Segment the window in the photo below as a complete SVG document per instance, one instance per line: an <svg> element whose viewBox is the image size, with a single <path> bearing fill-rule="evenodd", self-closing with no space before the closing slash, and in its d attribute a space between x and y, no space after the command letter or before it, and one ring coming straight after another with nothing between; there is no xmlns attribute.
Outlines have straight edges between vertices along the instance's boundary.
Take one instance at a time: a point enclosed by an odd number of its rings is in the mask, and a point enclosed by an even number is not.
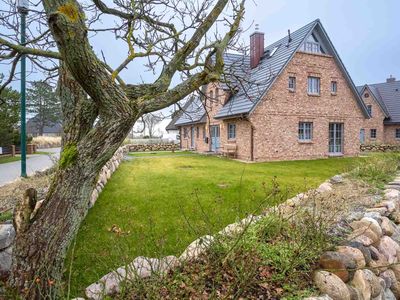
<svg viewBox="0 0 400 300"><path fill-rule="evenodd" d="M275 46L277 47L273 47L275 48L270 52L269 57L272 57L275 53L279 47L280 46Z"/></svg>
<svg viewBox="0 0 400 300"><path fill-rule="evenodd" d="M196 138L199 139L200 133L200 128L198 127L196 127Z"/></svg>
<svg viewBox="0 0 400 300"><path fill-rule="evenodd" d="M395 137L396 139L400 139L400 128L396 128L395 133Z"/></svg>
<svg viewBox="0 0 400 300"><path fill-rule="evenodd" d="M367 105L367 110L370 116L372 117L372 105Z"/></svg>
<svg viewBox="0 0 400 300"><path fill-rule="evenodd" d="M207 138L206 137L206 128L204 125L203 130L203 139Z"/></svg>
<svg viewBox="0 0 400 300"><path fill-rule="evenodd" d="M319 95L320 93L320 78L316 77L309 76L308 79L308 94L312 94Z"/></svg>
<svg viewBox="0 0 400 300"><path fill-rule="evenodd" d="M364 96L365 98L369 98L369 93L365 93Z"/></svg>
<svg viewBox="0 0 400 300"><path fill-rule="evenodd" d="M184 128L184 135L183 133L185 139L186 138L188 137L188 129L186 128Z"/></svg>
<svg viewBox="0 0 400 300"><path fill-rule="evenodd" d="M235 139L236 137L236 124L230 123L228 125L228 140L231 139Z"/></svg>
<svg viewBox="0 0 400 300"><path fill-rule="evenodd" d="M304 44L305 46L304 50L307 52L314 53L320 53L320 44L317 42L308 41Z"/></svg>
<svg viewBox="0 0 400 300"><path fill-rule="evenodd" d="M332 81L331 84L331 92L332 94L336 94L337 92L337 83L336 81Z"/></svg>
<svg viewBox="0 0 400 300"><path fill-rule="evenodd" d="M312 139L313 123L311 122L299 122L299 131L298 129L299 139L301 141L311 141Z"/></svg>
<svg viewBox="0 0 400 300"><path fill-rule="evenodd" d="M296 77L290 76L288 80L288 87L290 91L295 91L296 85Z"/></svg>
<svg viewBox="0 0 400 300"><path fill-rule="evenodd" d="M375 129L370 129L370 138L372 139L376 139L377 134L377 130Z"/></svg>

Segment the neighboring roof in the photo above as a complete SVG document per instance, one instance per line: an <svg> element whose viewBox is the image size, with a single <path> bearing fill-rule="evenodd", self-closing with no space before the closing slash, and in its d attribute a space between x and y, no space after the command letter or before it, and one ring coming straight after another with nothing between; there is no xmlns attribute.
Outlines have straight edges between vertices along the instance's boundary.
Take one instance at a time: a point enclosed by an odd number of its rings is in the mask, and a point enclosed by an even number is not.
<svg viewBox="0 0 400 300"><path fill-rule="evenodd" d="M318 19L290 34L291 40L289 44L289 35L266 47L264 51L264 55L259 64L256 68L250 70L249 59L243 58L241 60L247 62L248 74L248 78L246 78L246 84L220 109L214 118L227 118L241 115L251 113L269 89L280 74L290 61L299 48L312 32L316 29L324 41L330 53L332 53L334 58L338 64L350 86L365 117L369 117L367 109L347 71L344 66L333 45L326 33L319 19ZM272 52L275 47L278 47L275 53L270 58L265 54L267 51Z"/></svg>
<svg viewBox="0 0 400 300"><path fill-rule="evenodd" d="M362 92L364 87L368 87L371 92L378 103L384 107L384 111L388 118L385 122L385 124L400 124L400 81L393 81L391 82L387 82L375 84L368 84L357 88Z"/></svg>
<svg viewBox="0 0 400 300"><path fill-rule="evenodd" d="M206 118L205 109L201 101L200 97L194 96L192 98L188 100L187 105L187 107L185 103L185 108L182 112L181 116L179 117L175 123L176 126L180 126L192 124L197 123L204 123L206 122Z"/></svg>
<svg viewBox="0 0 400 300"><path fill-rule="evenodd" d="M185 111L186 111L190 103L190 100L188 100L181 108L181 109L176 112L174 116L170 122L166 127L166 130L169 131L174 130L178 130L178 128L176 125L177 120L181 117L184 112Z"/></svg>
<svg viewBox="0 0 400 300"><path fill-rule="evenodd" d="M376 87L370 86L366 84L366 85L361 86L357 86L357 90L359 91L361 98L363 94L365 89L369 89L368 90L372 95L382 110L386 118L390 117L390 115L385 104L382 99Z"/></svg>
<svg viewBox="0 0 400 300"><path fill-rule="evenodd" d="M35 116L27 121L26 125L27 129L27 133L30 134L39 133L38 125L37 123L38 121L37 116ZM62 125L59 123L54 122L47 126L44 126L43 131L43 133L47 133L47 134L51 133L55 133L57 134L62 132Z"/></svg>

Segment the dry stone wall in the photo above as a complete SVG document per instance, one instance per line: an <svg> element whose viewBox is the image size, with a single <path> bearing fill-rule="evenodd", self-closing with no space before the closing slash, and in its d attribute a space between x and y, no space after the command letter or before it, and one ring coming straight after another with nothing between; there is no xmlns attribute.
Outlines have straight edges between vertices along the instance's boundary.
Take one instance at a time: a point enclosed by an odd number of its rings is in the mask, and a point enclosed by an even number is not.
<svg viewBox="0 0 400 300"><path fill-rule="evenodd" d="M127 145L129 152L136 152L155 151L175 151L179 150L179 144L170 143L168 144L158 143L160 144L135 144Z"/></svg>
<svg viewBox="0 0 400 300"><path fill-rule="evenodd" d="M391 152L400 151L400 145L386 144L367 144L363 145L360 145L360 150L363 152Z"/></svg>

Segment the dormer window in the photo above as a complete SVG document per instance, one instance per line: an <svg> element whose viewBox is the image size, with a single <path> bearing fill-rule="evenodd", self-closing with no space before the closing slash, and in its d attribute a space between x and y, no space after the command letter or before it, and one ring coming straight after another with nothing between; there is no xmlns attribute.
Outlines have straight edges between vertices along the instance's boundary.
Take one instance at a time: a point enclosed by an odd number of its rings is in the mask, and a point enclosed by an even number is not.
<svg viewBox="0 0 400 300"><path fill-rule="evenodd" d="M313 42L307 41L305 44L305 49L303 49L307 52L314 53L321 53L320 48L320 44L317 42Z"/></svg>
<svg viewBox="0 0 400 300"><path fill-rule="evenodd" d="M276 46L276 48L275 46L271 52L270 51L269 57L272 57L275 53L279 47L280 46Z"/></svg>

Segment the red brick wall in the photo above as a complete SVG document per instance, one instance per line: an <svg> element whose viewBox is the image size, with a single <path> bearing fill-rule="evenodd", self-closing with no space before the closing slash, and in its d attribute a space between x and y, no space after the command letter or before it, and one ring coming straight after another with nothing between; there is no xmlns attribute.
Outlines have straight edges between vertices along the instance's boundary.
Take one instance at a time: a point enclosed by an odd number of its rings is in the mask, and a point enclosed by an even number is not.
<svg viewBox="0 0 400 300"><path fill-rule="evenodd" d="M380 107L375 100L371 92L367 90L363 93L362 98L366 105L372 105L372 118L364 120L362 129L363 127L365 130L365 144L373 144L375 143L380 144L384 142L384 130L383 121L385 117L383 112ZM376 139L371 139L370 132L371 129L376 129L377 131ZM369 96L366 97L367 92Z"/></svg>
<svg viewBox="0 0 400 300"><path fill-rule="evenodd" d="M384 125L384 143L389 144L400 144L400 139L396 139L395 134L396 128L400 128L400 125Z"/></svg>
<svg viewBox="0 0 400 300"><path fill-rule="evenodd" d="M330 122L339 122L344 123L344 155L357 155L359 151L359 131L365 119L359 106L343 75L332 57L327 55L303 53L299 51L275 82L266 96L258 105L255 110L250 116L250 120L254 127L254 157L256 161L302 159L328 157L328 131ZM309 143L302 143L298 141L298 125L300 121L313 121L313 140ZM307 76L320 76L320 96L308 96L307 91ZM288 90L288 76L296 76L296 89L294 93ZM337 95L331 95L331 81L337 81Z"/></svg>

